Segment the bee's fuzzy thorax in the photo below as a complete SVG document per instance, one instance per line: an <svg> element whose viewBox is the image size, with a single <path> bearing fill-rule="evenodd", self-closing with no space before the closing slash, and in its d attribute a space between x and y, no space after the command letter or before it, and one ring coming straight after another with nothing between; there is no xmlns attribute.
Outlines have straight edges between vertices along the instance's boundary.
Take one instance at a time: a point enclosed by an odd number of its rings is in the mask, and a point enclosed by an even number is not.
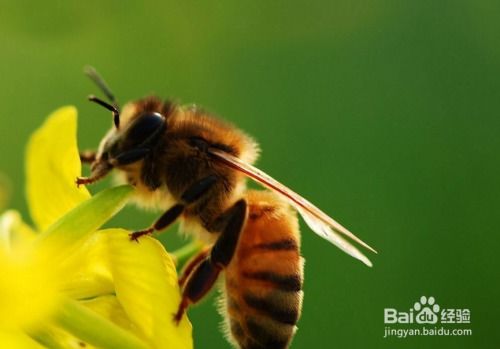
<svg viewBox="0 0 500 349"><path fill-rule="evenodd" d="M257 143L247 134L230 123L214 117L201 109L191 106L189 107L177 107L170 118L169 127L172 131L186 137L201 137L209 143L221 147L245 161L253 164L259 155L259 148Z"/></svg>

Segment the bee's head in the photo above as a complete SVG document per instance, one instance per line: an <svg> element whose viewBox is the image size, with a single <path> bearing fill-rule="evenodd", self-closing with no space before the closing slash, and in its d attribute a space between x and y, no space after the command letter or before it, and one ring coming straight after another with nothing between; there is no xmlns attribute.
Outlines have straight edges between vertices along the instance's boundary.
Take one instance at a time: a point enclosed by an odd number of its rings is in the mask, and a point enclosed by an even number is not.
<svg viewBox="0 0 500 349"><path fill-rule="evenodd" d="M161 140L167 125L166 118L162 115L161 111L150 108L144 108L140 102L130 103L126 105L122 113L114 106L113 115L114 125L102 140L97 153L95 162L92 166L97 166L99 163L108 167L116 167L125 166L141 160L147 156L156 146ZM90 99L95 101L94 96Z"/></svg>
<svg viewBox="0 0 500 349"><path fill-rule="evenodd" d="M89 100L98 104L111 111L113 115L113 127L103 138L91 166L91 178L96 180L103 177L114 167L123 167L140 161L147 157L156 147L161 140L167 125L165 114L169 110L169 106L165 105L156 97L151 97L127 104L121 113L118 107L113 95L102 79L93 68L88 68L86 72L105 94L111 103L106 102L94 96L90 96Z"/></svg>

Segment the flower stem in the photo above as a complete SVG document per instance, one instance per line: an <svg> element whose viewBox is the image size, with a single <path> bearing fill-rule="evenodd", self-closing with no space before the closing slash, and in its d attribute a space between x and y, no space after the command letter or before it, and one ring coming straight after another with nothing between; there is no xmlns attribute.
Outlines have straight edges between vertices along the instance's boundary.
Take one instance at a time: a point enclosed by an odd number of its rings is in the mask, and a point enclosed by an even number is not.
<svg viewBox="0 0 500 349"><path fill-rule="evenodd" d="M56 338L46 329L42 329L44 330L39 330L36 332L29 332L28 330L27 334L38 343L42 345L46 348L55 349L63 349L67 348L63 344L58 342Z"/></svg>
<svg viewBox="0 0 500 349"><path fill-rule="evenodd" d="M67 299L62 301L61 307L54 319L58 325L75 336L97 347L105 349L112 349L116 348L125 349L149 349L148 345L135 336L131 334L77 302L72 300Z"/></svg>

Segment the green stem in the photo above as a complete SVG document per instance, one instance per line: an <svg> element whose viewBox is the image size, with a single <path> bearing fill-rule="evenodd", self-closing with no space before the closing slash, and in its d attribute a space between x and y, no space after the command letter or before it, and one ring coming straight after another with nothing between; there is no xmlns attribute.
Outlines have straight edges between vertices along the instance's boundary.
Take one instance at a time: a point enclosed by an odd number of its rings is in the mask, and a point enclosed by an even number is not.
<svg viewBox="0 0 500 349"><path fill-rule="evenodd" d="M55 317L56 323L65 330L86 342L102 349L113 349L117 348L124 349L149 349L148 345L132 334L121 328L82 305L75 301L68 299L62 302L61 308Z"/></svg>
<svg viewBox="0 0 500 349"><path fill-rule="evenodd" d="M28 335L32 338L38 343L42 345L46 348L55 349L65 349L67 348L63 344L58 342L57 338L54 337L52 333L51 333L46 329L42 329L44 330L39 330L36 332L27 332Z"/></svg>
<svg viewBox="0 0 500 349"><path fill-rule="evenodd" d="M202 249L204 245L200 240L194 240L176 250L170 253L175 263L177 268L179 269L192 257L196 254Z"/></svg>

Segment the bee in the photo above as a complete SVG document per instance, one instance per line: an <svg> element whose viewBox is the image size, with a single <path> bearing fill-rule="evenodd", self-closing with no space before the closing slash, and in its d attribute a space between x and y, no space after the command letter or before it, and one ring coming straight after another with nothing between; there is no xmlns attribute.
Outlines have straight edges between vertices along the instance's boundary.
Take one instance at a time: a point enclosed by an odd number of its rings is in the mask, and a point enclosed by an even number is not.
<svg viewBox="0 0 500 349"><path fill-rule="evenodd" d="M122 180L136 187L136 199L142 205L161 209L165 211L149 228L130 233L131 240L138 241L141 236L165 229L177 220L181 220L182 228L206 242L207 248L188 262L179 280L182 290L182 299L174 318L178 323L188 307L203 298L214 285L223 271L225 278L221 311L225 318L229 340L237 347L244 349L288 348L296 330L302 307L303 259L300 254L300 237L297 211L314 232L370 267L372 263L354 246L354 242L374 252L372 248L307 200L252 165L260 153L257 143L248 135L236 127L196 107L187 107L153 96L146 97L129 103L120 110L113 94L105 82L93 68L87 68L86 72L108 99L109 103L95 96L89 96L89 100L102 106L112 112L114 125L102 140L97 150L80 154L82 162L90 163L90 176L77 178L76 183L80 185L94 183L115 169ZM246 190L246 178L252 179L270 190Z"/></svg>

